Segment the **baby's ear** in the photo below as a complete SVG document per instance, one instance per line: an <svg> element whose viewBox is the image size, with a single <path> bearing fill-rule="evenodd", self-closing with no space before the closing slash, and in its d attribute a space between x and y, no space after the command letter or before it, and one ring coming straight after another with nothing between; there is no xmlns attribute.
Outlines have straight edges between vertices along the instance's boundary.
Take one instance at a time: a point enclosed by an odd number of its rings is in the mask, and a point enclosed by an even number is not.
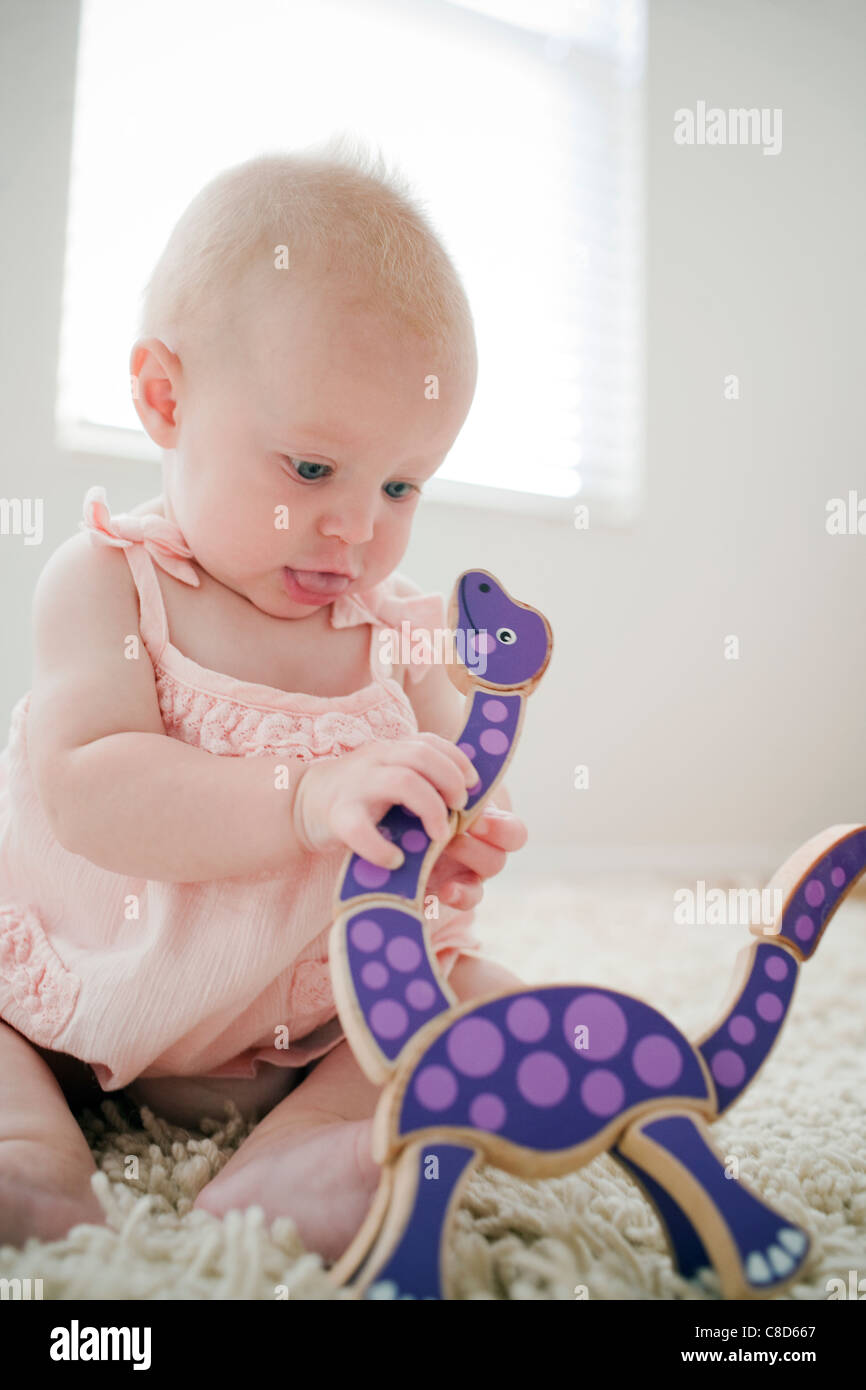
<svg viewBox="0 0 866 1390"><path fill-rule="evenodd" d="M130 352L130 380L133 405L144 428L156 444L165 449L175 449L177 442L177 426L175 415L181 376L180 359L158 338L148 337L136 340Z"/></svg>

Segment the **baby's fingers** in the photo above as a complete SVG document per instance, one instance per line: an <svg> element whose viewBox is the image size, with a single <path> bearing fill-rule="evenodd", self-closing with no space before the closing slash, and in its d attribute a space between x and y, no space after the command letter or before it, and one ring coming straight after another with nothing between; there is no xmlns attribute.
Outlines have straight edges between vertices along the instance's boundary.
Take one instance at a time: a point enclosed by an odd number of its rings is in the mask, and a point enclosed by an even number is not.
<svg viewBox="0 0 866 1390"><path fill-rule="evenodd" d="M371 794L377 795L381 792L386 802L402 806L419 820L430 840L447 842L450 837L453 822L451 814L441 795L424 776L407 767L399 768L382 769L371 782Z"/></svg>
<svg viewBox="0 0 866 1390"><path fill-rule="evenodd" d="M371 821L369 814L361 803L343 804L334 811L331 822L333 830L348 848L368 861L384 869L392 870L400 867L404 859L402 852L379 832Z"/></svg>
<svg viewBox="0 0 866 1390"><path fill-rule="evenodd" d="M528 831L524 822L513 813L488 807L479 817L470 824L465 833L507 852L512 852L520 849L527 843Z"/></svg>
<svg viewBox="0 0 866 1390"><path fill-rule="evenodd" d="M487 879L501 872L507 861L507 854L501 849L472 836L470 832L456 835L448 847L448 853L455 860L482 879Z"/></svg>
<svg viewBox="0 0 866 1390"><path fill-rule="evenodd" d="M442 901L447 905L456 907L461 910L466 911L479 904L483 897L483 882L473 874L454 879L444 887L440 896Z"/></svg>

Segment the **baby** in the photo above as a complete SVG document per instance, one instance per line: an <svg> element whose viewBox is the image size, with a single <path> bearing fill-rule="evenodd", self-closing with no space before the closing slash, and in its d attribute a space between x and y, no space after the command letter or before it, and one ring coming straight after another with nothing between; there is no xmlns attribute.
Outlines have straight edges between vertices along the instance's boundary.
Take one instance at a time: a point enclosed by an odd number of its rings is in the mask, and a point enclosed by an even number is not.
<svg viewBox="0 0 866 1390"><path fill-rule="evenodd" d="M404 804L439 842L478 776L456 743L465 707L443 664L394 666L383 661L382 631L445 627L445 604L398 574L421 493L456 441L475 393L476 355L471 315L458 275L429 224L394 176L333 145L298 156L263 156L224 173L199 193L177 224L146 288L140 332L130 357L134 409L163 454L161 496L113 517L101 486L88 490L80 529L50 557L34 591L34 683L15 707L0 776L0 1244L63 1235L76 1222L105 1220L90 1183L94 1163L72 1109L119 1089L171 1121L192 1127L233 1100L248 1119L264 1116L228 1163L203 1186L194 1205L216 1215L251 1204L293 1218L307 1247L336 1260L358 1230L379 1178L369 1142L378 1091L357 1066L336 1016L327 957L333 898L348 849L389 868L400 853L375 827L392 804ZM512 973L483 958L470 924L484 884L527 839L505 793L440 855L427 883L441 910L429 922L432 947L459 1000L521 985Z"/></svg>

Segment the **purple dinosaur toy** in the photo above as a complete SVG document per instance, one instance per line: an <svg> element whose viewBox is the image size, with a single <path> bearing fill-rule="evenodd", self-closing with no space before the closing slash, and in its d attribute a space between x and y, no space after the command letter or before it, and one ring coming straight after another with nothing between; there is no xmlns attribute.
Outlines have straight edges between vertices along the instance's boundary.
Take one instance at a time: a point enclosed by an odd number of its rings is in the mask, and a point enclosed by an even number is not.
<svg viewBox="0 0 866 1390"><path fill-rule="evenodd" d="M712 1265L728 1298L768 1297L783 1291L799 1274L810 1250L808 1234L749 1190L744 1181L728 1179L708 1126L733 1103L761 1068L787 1017L800 962L812 955L830 918L866 867L866 826L836 826L807 842L772 878L785 903L773 928L751 927L762 939L743 948L734 1000L700 1041L691 1043L663 1014L637 998L593 984L533 986L459 1003L429 950L421 908L428 871L448 840L431 842L415 815L395 805L378 826L405 851L405 863L392 872L351 854L339 887L329 949L336 1002L349 1041L365 1073L384 1087L375 1115L373 1147L383 1175L366 1220L329 1277L363 1296L373 1283L391 1279L401 1291L424 1299L450 1296L443 1265L444 1234L473 1168L483 1160L531 1179L564 1174L607 1150L640 1185L662 1221L675 1265L684 1278ZM526 700L547 668L553 647L549 625L540 613L512 598L489 572L474 569L459 576L448 619L471 662L448 667L452 682L468 696L467 720L457 743L476 765L482 784L449 820L449 840L471 822L502 777L520 733Z"/></svg>

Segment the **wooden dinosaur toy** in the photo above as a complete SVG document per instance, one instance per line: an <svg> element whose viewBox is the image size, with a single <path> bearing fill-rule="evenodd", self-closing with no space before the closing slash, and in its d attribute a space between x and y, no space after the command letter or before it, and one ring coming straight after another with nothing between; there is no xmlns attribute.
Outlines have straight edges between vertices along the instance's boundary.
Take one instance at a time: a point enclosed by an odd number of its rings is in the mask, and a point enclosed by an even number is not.
<svg viewBox="0 0 866 1390"><path fill-rule="evenodd" d="M831 917L866 868L866 825L837 825L808 840L776 873L770 887L781 890L782 912L770 928L756 924L737 961L737 979L717 1021L698 1041L689 1041L661 1012L637 998L591 983L537 985L458 1002L429 948L422 911L427 877L440 850L479 814L513 756L528 698L550 664L553 637L544 615L512 597L487 570L468 570L458 577L447 615L458 649L482 660L447 667L452 681L467 697L466 721L457 744L473 761L482 780L463 810L450 813L448 839L431 842L419 820L402 806L392 806L377 827L404 850L404 864L391 872L350 853L336 895L330 954L335 999L346 1035L366 1076L383 1087L374 1118L373 1152L383 1171L363 1227L328 1276L361 1296L384 1279L417 1298L449 1298L442 1256L449 1223L475 1165L485 1161L531 1180L568 1173L607 1150L642 1188L661 1220L676 1269L687 1278L712 1265L727 1299L764 1298L779 1294L800 1274L810 1248L808 1233L726 1173L709 1128L755 1078L779 1035L791 1002L800 964L813 954Z"/></svg>

